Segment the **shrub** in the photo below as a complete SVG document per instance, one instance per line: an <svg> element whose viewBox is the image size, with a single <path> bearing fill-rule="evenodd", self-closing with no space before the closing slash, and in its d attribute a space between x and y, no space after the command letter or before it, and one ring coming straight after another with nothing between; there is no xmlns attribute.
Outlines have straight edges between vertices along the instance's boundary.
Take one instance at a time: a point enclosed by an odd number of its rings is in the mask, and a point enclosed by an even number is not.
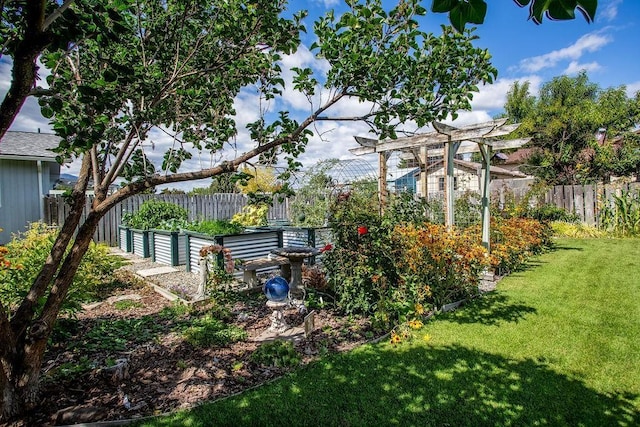
<svg viewBox="0 0 640 427"><path fill-rule="evenodd" d="M353 191L339 195L330 208L329 223L334 241L333 249L324 253L323 262L327 271L327 281L331 289L336 295L336 306L347 313L372 313L385 288L378 283L378 277L395 283L396 279L394 261L392 257L390 230L385 226L378 212L377 199L365 192Z"/></svg>
<svg viewBox="0 0 640 427"><path fill-rule="evenodd" d="M225 324L222 320L209 315L193 320L191 326L183 332L186 341L195 347L210 347L214 346L219 347L228 345L232 343L246 339L247 335L246 331L236 326Z"/></svg>
<svg viewBox="0 0 640 427"><path fill-rule="evenodd" d="M258 349L251 354L251 360L255 363L266 366L271 366L285 368L294 367L300 364L301 360L301 356L296 350L293 344L289 341L284 341L279 340L262 344Z"/></svg>
<svg viewBox="0 0 640 427"><path fill-rule="evenodd" d="M6 261L16 268L9 269L0 267L0 275L3 285L0 289L0 299L6 307L15 307L26 295L33 281L39 272L51 250L58 231L41 223L33 223L27 232L17 236L6 245L5 255ZM109 280L114 270L123 265L122 259L115 255L110 255L107 245L91 243L80 265L62 309L62 313L73 313L79 310L81 303L95 299L105 281Z"/></svg>
<svg viewBox="0 0 640 427"><path fill-rule="evenodd" d="M598 228L598 227L580 223L569 223L561 221L555 221L550 223L550 227L552 228L554 236L560 237L579 238L603 238L608 236L607 232Z"/></svg>
<svg viewBox="0 0 640 427"><path fill-rule="evenodd" d="M244 227L236 223L234 223L228 220L203 220L201 221L193 222L188 225L189 230L211 236L233 234L244 232Z"/></svg>
<svg viewBox="0 0 640 427"><path fill-rule="evenodd" d="M146 230L159 227L162 224L171 220L186 221L188 217L187 210L175 204L153 199L151 199L144 202L140 207L136 213L126 213L123 217L122 222L127 226L135 229Z"/></svg>
<svg viewBox="0 0 640 427"><path fill-rule="evenodd" d="M238 225L246 227L253 226L265 226L268 224L267 217L269 209L268 205L264 203L257 204L251 204L244 206L241 213L237 213L232 217L231 222Z"/></svg>
<svg viewBox="0 0 640 427"><path fill-rule="evenodd" d="M491 221L491 266L500 275L504 275L522 268L530 256L541 253L553 246L552 236L553 232L549 224L528 218L512 218L506 219L496 218ZM480 231L476 230L479 236Z"/></svg>
<svg viewBox="0 0 640 427"><path fill-rule="evenodd" d="M438 306L475 295L477 292L481 273L490 265L487 252L478 242L477 236L472 233L459 232L457 229L447 230L446 226L426 223L420 226L411 225L397 226L394 231L394 238L398 242L396 256L399 261L398 268L401 279L395 292L403 294L402 298L414 305L424 305L431 303Z"/></svg>

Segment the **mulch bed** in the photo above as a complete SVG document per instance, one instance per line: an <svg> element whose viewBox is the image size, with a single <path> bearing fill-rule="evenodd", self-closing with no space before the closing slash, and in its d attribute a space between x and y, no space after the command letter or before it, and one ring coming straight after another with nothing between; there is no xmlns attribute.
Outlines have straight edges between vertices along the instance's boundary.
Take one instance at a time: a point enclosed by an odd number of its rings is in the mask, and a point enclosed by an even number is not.
<svg viewBox="0 0 640 427"><path fill-rule="evenodd" d="M82 311L68 334L54 343L47 352L43 366L42 398L36 410L14 424L19 426L68 424L137 418L169 412L238 393L283 375L288 369L255 364L249 356L262 343L251 340L268 329L271 313L260 294L236 302L231 306L229 321L245 330L250 338L224 347L212 348L192 347L176 329L172 318L158 315L162 310L175 304L160 296L148 286L138 286L131 289L119 289L101 304ZM315 329L310 335L294 343L305 364L324 354L349 350L376 337L368 321L363 319L344 318L329 310L315 310ZM81 342L84 337L105 320L132 319L147 319L154 315L154 337L136 342L126 342L120 350L106 350L72 344ZM284 310L288 325L302 326L304 316L295 308ZM117 302L123 299L136 302L125 308ZM121 369L107 369L118 362ZM207 312L206 305L198 309ZM85 368L74 371L79 365Z"/></svg>

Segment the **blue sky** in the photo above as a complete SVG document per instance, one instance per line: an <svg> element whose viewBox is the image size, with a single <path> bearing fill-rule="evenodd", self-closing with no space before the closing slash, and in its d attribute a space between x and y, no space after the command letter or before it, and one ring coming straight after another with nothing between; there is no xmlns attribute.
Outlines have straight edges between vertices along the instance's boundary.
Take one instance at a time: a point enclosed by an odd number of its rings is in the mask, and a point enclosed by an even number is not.
<svg viewBox="0 0 640 427"><path fill-rule="evenodd" d="M498 78L493 85L484 86L474 99L472 112L462 112L455 123L460 125L489 120L502 111L508 89L514 81L529 80L534 94L542 84L561 74L574 75L582 69L587 70L590 80L605 88L626 85L629 96L640 90L640 0L600 0L595 22L588 24L580 14L572 21L551 21L546 18L541 26L527 20L529 9L518 7L514 2L489 0L486 21L476 29L476 45L488 49L492 55L492 62L498 70ZM301 159L306 168L325 158L353 158L347 150L357 146L352 136L366 134L366 127L352 123L322 123L318 130L324 137L313 139ZM304 2L292 0L289 9L307 8L311 13L306 21L308 32L305 42L308 46L313 40L312 20L331 8L338 13L345 8L342 0L313 0ZM47 121L41 116L36 102L30 99L10 130L27 131L50 131ZM323 65L315 60L307 49L303 49L284 60L286 66L310 66L321 69ZM237 100L239 125L256 118L249 107L254 100L245 92ZM278 107L285 107L295 115L297 111L308 111L305 101L292 92L286 92ZM447 24L447 15L430 13L419 22L424 31L440 32L440 24ZM0 96L6 93L10 78L10 64L3 58L0 62ZM203 163L201 155L187 167L194 169L207 166L216 160L208 157ZM160 139L156 144L159 148L153 157L161 158L163 145ZM238 140L240 146L245 143L246 134L241 130ZM358 106L346 103L342 108L348 110ZM73 165L65 172L74 173L77 167ZM430 8L431 0L426 0L423 5Z"/></svg>

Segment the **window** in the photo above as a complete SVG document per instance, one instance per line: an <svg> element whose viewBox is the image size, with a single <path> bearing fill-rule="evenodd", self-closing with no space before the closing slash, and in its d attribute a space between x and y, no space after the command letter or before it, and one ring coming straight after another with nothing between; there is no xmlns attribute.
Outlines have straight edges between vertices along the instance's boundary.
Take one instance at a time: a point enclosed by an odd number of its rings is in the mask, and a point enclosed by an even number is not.
<svg viewBox="0 0 640 427"><path fill-rule="evenodd" d="M444 191L445 187L445 177L439 177L438 188L439 191ZM454 191L457 191L458 189L458 178L456 177L454 177Z"/></svg>

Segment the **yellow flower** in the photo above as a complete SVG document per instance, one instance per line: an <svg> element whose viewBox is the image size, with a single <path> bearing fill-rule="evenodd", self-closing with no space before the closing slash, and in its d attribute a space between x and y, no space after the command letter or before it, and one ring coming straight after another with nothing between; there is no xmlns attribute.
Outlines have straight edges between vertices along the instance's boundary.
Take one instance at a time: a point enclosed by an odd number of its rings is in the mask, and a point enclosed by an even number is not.
<svg viewBox="0 0 640 427"><path fill-rule="evenodd" d="M418 315L422 315L424 313L424 309L423 305L418 303L418 304L415 305L415 311Z"/></svg>
<svg viewBox="0 0 640 427"><path fill-rule="evenodd" d="M423 324L422 321L418 320L413 320L408 322L409 326L412 329L418 329L422 328Z"/></svg>
<svg viewBox="0 0 640 427"><path fill-rule="evenodd" d="M401 342L401 337L397 334L394 332L392 332L390 341L393 345L397 344Z"/></svg>
<svg viewBox="0 0 640 427"><path fill-rule="evenodd" d="M429 334L425 334L423 337L423 341L428 342L431 340L431 336Z"/></svg>

